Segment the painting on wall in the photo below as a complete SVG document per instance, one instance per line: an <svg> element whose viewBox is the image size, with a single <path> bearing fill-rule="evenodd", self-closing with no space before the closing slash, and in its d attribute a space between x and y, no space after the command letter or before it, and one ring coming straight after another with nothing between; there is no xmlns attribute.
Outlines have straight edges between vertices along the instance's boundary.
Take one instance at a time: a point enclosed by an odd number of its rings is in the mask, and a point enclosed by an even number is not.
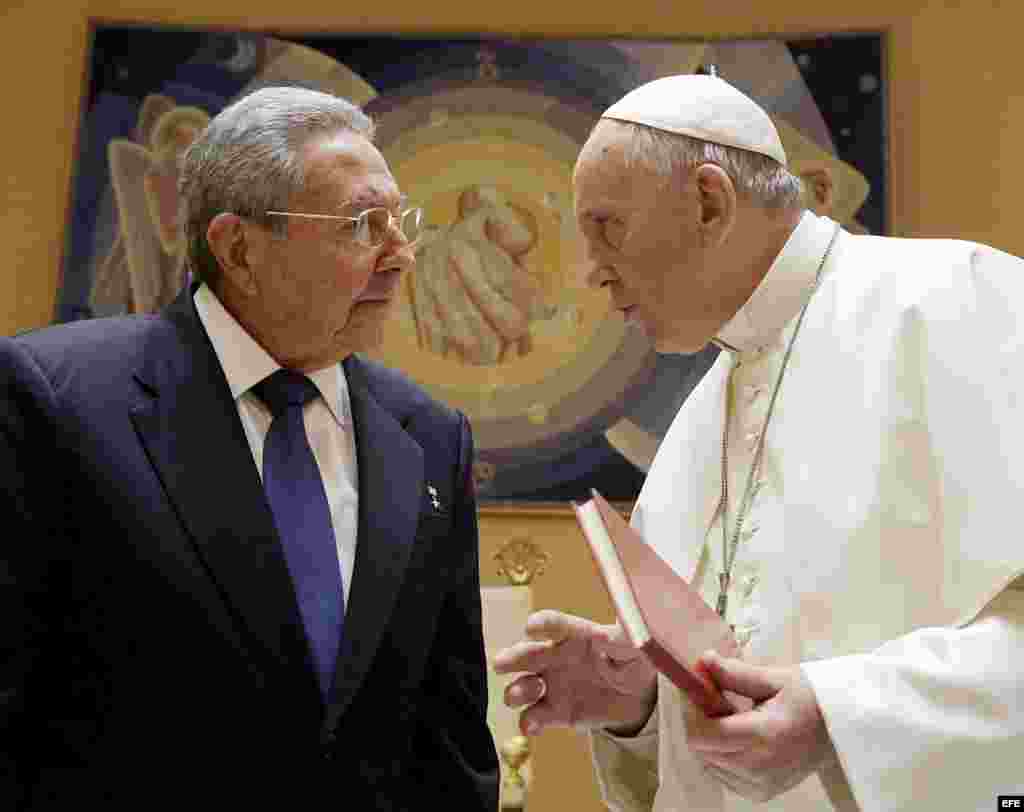
<svg viewBox="0 0 1024 812"><path fill-rule="evenodd" d="M417 269L404 280L403 294L376 357L408 373L438 398L464 411L472 421L477 450L474 471L480 500L499 503L550 502L584 498L594 486L614 501L634 500L655 449L681 403L714 360L713 347L692 356L661 356L609 309L605 293L588 289L581 280L582 251L572 211L571 173L576 154L602 110L629 90L658 76L692 72L708 64L767 109L779 129L792 169L803 177L807 205L859 232L885 233L886 212L883 38L875 33L792 40L695 41L362 37L339 34L300 38L259 34L100 26L95 28L57 315L57 321L159 310L180 293L188 278L178 223L177 170L179 158L200 129L232 99L260 85L293 83L337 93L361 105L377 121L377 144L409 199L426 208L427 228L417 247Z"/></svg>

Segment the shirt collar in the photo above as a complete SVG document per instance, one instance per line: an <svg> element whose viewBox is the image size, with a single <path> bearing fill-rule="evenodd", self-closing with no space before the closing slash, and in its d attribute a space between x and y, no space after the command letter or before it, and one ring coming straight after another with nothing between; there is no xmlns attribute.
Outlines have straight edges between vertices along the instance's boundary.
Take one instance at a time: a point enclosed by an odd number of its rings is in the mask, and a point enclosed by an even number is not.
<svg viewBox="0 0 1024 812"><path fill-rule="evenodd" d="M281 367L226 309L212 290L203 282L196 291L193 297L198 315L210 339L227 380L232 396L236 401L258 383ZM307 374L315 385L336 421L342 426L351 426L351 409L346 377L340 363Z"/></svg>
<svg viewBox="0 0 1024 812"><path fill-rule="evenodd" d="M834 221L805 211L800 221L791 234L765 276L744 305L718 332L713 342L731 353L762 352L776 343L784 327L795 317L814 291L819 269L829 245L836 226Z"/></svg>

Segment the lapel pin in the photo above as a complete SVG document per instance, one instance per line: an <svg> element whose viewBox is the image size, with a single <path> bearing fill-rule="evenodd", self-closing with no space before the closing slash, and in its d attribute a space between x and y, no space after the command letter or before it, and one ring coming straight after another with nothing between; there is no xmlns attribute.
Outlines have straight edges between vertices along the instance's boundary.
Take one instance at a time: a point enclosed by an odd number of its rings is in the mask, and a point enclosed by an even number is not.
<svg viewBox="0 0 1024 812"><path fill-rule="evenodd" d="M432 485L427 484L427 491L431 499L431 501L435 511L439 511L441 507L441 504L438 497L438 490Z"/></svg>

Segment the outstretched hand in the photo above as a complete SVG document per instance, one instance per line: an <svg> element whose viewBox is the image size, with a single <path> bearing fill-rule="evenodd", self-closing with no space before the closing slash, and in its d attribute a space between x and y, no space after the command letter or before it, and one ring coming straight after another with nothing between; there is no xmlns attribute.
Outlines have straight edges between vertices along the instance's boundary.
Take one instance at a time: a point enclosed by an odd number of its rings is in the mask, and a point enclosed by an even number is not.
<svg viewBox="0 0 1024 812"><path fill-rule="evenodd" d="M799 666L784 668L759 667L745 662L708 653L701 660L710 676L722 689L747 697L755 703L751 710L716 719L696 715L689 721L688 746L705 765L706 770L734 792L752 801L766 801L797 785L809 775L837 759L812 687Z"/></svg>
<svg viewBox="0 0 1024 812"><path fill-rule="evenodd" d="M505 702L510 708L526 707L520 718L520 728L524 734L534 735L548 727L567 726L584 728L606 726L624 733L633 732L643 726L653 709L656 697L656 672L643 653L629 643L620 627L595 623L586 619L551 610L544 610L529 616L525 639L499 652L492 662L497 673L529 672L510 683L505 692Z"/></svg>

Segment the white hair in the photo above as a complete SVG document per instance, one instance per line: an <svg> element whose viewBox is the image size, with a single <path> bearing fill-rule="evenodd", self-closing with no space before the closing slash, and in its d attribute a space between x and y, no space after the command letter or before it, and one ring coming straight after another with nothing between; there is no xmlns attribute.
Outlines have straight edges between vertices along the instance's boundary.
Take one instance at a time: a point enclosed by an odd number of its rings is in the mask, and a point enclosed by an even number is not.
<svg viewBox="0 0 1024 812"><path fill-rule="evenodd" d="M179 180L179 187L188 261L197 279L211 283L220 275L220 268L207 243L206 234L210 221L223 211L267 221L266 211L287 210L290 199L303 190L306 178L301 154L303 147L316 137L349 130L372 140L374 127L371 119L355 105L339 97L302 87L264 87L242 97L216 115L183 155Z"/></svg>
<svg viewBox="0 0 1024 812"><path fill-rule="evenodd" d="M709 142L685 135L666 132L639 124L611 119L602 119L598 126L615 126L628 131L630 136L625 156L627 166L643 166L666 178L674 177L701 164L710 163L719 166L733 182L738 194L743 195L767 209L789 209L802 207L803 192L801 179L775 160L759 153Z"/></svg>

